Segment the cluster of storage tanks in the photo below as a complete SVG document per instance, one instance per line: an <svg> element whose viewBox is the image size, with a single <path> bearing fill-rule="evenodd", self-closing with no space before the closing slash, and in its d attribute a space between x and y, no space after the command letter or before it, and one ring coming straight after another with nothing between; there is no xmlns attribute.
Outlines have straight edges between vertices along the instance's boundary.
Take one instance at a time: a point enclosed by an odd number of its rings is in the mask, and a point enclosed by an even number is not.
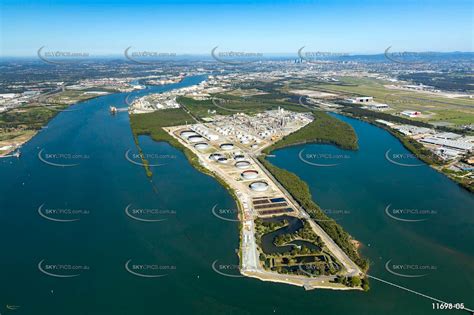
<svg viewBox="0 0 474 315"><path fill-rule="evenodd" d="M247 169L251 167L251 163L247 160L246 160L244 154L237 153L232 156L235 162L234 166L238 169L245 170L239 175L245 180L253 180L259 178L259 173L257 170ZM269 186L267 182L261 180L257 181L254 181L249 184L249 188L254 191L258 192L262 192L267 190ZM226 164L230 161L224 154L220 153L213 153L209 155L209 159L221 164Z"/></svg>
<svg viewBox="0 0 474 315"><path fill-rule="evenodd" d="M226 136L231 135L235 134L234 133L234 128L232 127L228 127L220 128L222 127L218 127L217 126L216 131L219 133Z"/></svg>
<svg viewBox="0 0 474 315"><path fill-rule="evenodd" d="M212 153L211 155L210 153L209 159L217 162L221 164L225 164L228 163L228 160L223 154L219 153Z"/></svg>
<svg viewBox="0 0 474 315"><path fill-rule="evenodd" d="M246 160L244 155L240 153L233 153L232 157L235 162L234 166L240 169L244 169L250 167L250 162ZM226 163L230 160L222 153L213 153L209 155L209 159L215 161L222 163ZM226 151L230 150L235 147L233 145L228 143L220 144L220 148Z"/></svg>
<svg viewBox="0 0 474 315"><path fill-rule="evenodd" d="M269 187L268 183L262 180L258 180L250 183L249 186L250 189L257 192L261 192L266 191ZM249 170L245 170L240 174L243 179L248 180L254 180L258 178L260 173L256 170L252 169L247 169ZM245 169L250 167L251 166L250 162L249 162L245 160L241 160L241 161L236 162L235 166L240 169Z"/></svg>
<svg viewBox="0 0 474 315"><path fill-rule="evenodd" d="M183 139L187 140L190 142L198 142L203 141L206 139L203 137L198 133L194 131L190 130L187 130L182 132L181 131L180 135Z"/></svg>
<svg viewBox="0 0 474 315"><path fill-rule="evenodd" d="M250 189L257 192L262 192L267 190L269 186L268 183L262 180L258 180L250 183L249 186ZM237 162L235 163L235 167L239 169L246 169L251 167L251 163L248 161L244 159L243 155L237 155L233 157ZM258 178L260 173L256 170L252 169L247 169L249 170L245 170L239 175L245 180L253 180Z"/></svg>
<svg viewBox="0 0 474 315"><path fill-rule="evenodd" d="M267 130L259 132L258 135L260 137L264 139L272 136L276 134L276 131L273 129L269 130Z"/></svg>
<svg viewBox="0 0 474 315"><path fill-rule="evenodd" d="M191 130L196 131L194 132L198 133L202 136L211 141L214 141L219 139L219 135L216 134L211 131L206 127L204 125L198 124L197 125L193 125L191 126Z"/></svg>
<svg viewBox="0 0 474 315"><path fill-rule="evenodd" d="M180 133L181 138L182 138L190 142L190 143L194 143L194 147L199 150L203 151L209 148L209 144L206 141L207 139L197 132L192 130L185 130Z"/></svg>
<svg viewBox="0 0 474 315"><path fill-rule="evenodd" d="M237 132L234 127L220 127L216 128L216 131L224 136L235 135L238 141L243 144L248 144L253 141L260 143L261 139L257 137L250 134L239 131Z"/></svg>
<svg viewBox="0 0 474 315"><path fill-rule="evenodd" d="M202 134L206 131L198 126L197 126L192 130L181 131L180 136L191 143L193 143L195 148L201 151L208 150L209 146ZM243 154L238 152L233 154L233 159L235 162L234 166L238 169L244 170L241 174L240 174L243 179L248 180L258 179L259 171L250 169L245 170L251 166L251 163L247 160ZM267 182L261 180L257 180L249 184L249 188L257 192L262 192L267 190L269 186ZM209 159L218 163L223 164L229 163L229 159L223 153L210 153ZM231 151L236 147L231 143L223 143L219 146L222 151Z"/></svg>
<svg viewBox="0 0 474 315"><path fill-rule="evenodd" d="M238 132L236 135L236 136L240 143L245 144L247 144L253 141L260 144L261 140L260 138L246 133Z"/></svg>

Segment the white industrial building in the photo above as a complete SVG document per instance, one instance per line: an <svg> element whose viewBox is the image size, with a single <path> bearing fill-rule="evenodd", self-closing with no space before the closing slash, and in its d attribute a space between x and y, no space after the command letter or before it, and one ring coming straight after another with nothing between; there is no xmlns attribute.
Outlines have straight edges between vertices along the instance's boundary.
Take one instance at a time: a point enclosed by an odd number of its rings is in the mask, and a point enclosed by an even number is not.
<svg viewBox="0 0 474 315"><path fill-rule="evenodd" d="M447 148L443 147L441 147L434 150L435 154L445 160L448 160L456 158L463 154L460 151Z"/></svg>
<svg viewBox="0 0 474 315"><path fill-rule="evenodd" d="M412 135L429 134L433 134L435 131L432 129L423 127L419 127L410 125L400 125L394 128L405 135Z"/></svg>
<svg viewBox="0 0 474 315"><path fill-rule="evenodd" d="M438 133L433 136L440 139L451 140L457 140L463 137L462 136L462 135L454 133L448 132L444 132L442 133Z"/></svg>
<svg viewBox="0 0 474 315"><path fill-rule="evenodd" d="M363 108L371 110L377 110L381 111L384 110L388 110L390 108L387 104L379 103L373 103L366 105L361 108Z"/></svg>
<svg viewBox="0 0 474 315"><path fill-rule="evenodd" d="M191 125L191 130L192 130L199 134L205 138L210 141L215 141L219 139L219 135L218 135L211 131L205 126L201 124Z"/></svg>
<svg viewBox="0 0 474 315"><path fill-rule="evenodd" d="M0 98L5 99L12 99L16 97L16 94L14 93L3 93L5 94L0 94Z"/></svg>
<svg viewBox="0 0 474 315"><path fill-rule="evenodd" d="M346 100L352 103L366 103L373 102L373 97L354 97L356 98L350 98Z"/></svg>
<svg viewBox="0 0 474 315"><path fill-rule="evenodd" d="M465 153L472 150L474 146L474 144L469 142L454 140L450 140L442 139L434 137L428 137L420 140L420 141L431 144L438 145L443 147L460 151L464 153Z"/></svg>

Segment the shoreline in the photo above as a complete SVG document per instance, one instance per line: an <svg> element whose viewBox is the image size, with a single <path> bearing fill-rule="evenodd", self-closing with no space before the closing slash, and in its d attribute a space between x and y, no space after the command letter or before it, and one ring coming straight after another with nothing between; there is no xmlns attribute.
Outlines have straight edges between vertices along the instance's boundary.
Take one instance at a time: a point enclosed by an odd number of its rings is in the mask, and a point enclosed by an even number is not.
<svg viewBox="0 0 474 315"><path fill-rule="evenodd" d="M40 132L45 128L47 128L48 124L59 114L74 105L78 105L84 102L107 95L114 94L118 94L121 92L107 92L107 94L87 94L92 96L69 104L64 104L60 105L65 107L60 110L48 108L53 106L44 106L39 104L37 107L41 107L56 112L43 123L40 129L33 129L35 130L28 129L17 131L25 133L12 138L5 140L0 140L0 143L5 142L4 146L11 146L13 147L5 151L0 152L0 158L15 157L11 153L18 150L36 136ZM31 134L17 142L13 140L17 138L21 137L30 132L31 130ZM56 95L62 92L57 93L48 95L49 96ZM14 108L13 110L17 109L21 109L21 105L20 107ZM4 112L8 114L8 111ZM0 132L0 137L2 134Z"/></svg>
<svg viewBox="0 0 474 315"><path fill-rule="evenodd" d="M268 271L262 267L259 259L258 259L260 251L256 242L252 245L254 248L250 250L243 240L249 237L249 232L246 236L244 229L248 228L248 220L249 213L245 212L247 202L242 200L245 196L240 189L231 186L225 179L225 175L218 174L216 171L206 167L207 163L198 153L194 152L194 147L188 147L186 143L174 133L186 129L186 126L173 126L171 127L163 127L164 131L174 139L185 152L189 152L193 157L197 159L198 164L192 162L188 159L196 169L216 179L222 186L228 190L236 203L239 210L238 214L239 222L239 249L238 253L239 259L240 273L249 277L257 278L263 281L276 282L299 286L309 289L357 290L365 290L361 287L353 287L333 282L329 282L325 276L316 277L312 278L299 275L281 274L274 271ZM363 277L365 274L347 255L324 231L320 226L310 220L309 221L312 227L316 225L318 230L317 234L323 233L323 237L332 241L325 243L332 254L336 255L338 259L345 267L346 273L342 276L359 276ZM245 263L249 258L249 250L251 257L254 257L254 264L250 267L245 267ZM260 166L263 172L271 174L269 170ZM349 260L353 264L350 268L346 265ZM295 203L295 209L301 208L298 203ZM261 163L251 158L257 166ZM273 184L280 187L281 183L278 182ZM253 226L250 231L253 238ZM273 182L271 175L268 182ZM174 146L176 144L163 140ZM306 214L308 220L310 216ZM253 217L251 220L253 225ZM327 280L327 284L323 284ZM246 222L243 221L247 218Z"/></svg>
<svg viewBox="0 0 474 315"><path fill-rule="evenodd" d="M130 118L132 131L136 135L146 135L158 142L166 142L184 153L189 163L197 170L204 174L211 176L229 192L236 203L238 209L239 227L239 248L238 253L241 272L247 273L259 270L256 266L264 270L258 257L260 252L255 251L252 255L257 263L253 263L254 268L246 268L246 248L244 243L248 241L248 237L254 238L254 232L246 236L243 232L249 223L245 221L245 216L249 214L247 206L253 202L247 198L242 202L242 191L248 191L248 187L235 186L235 174L233 178L234 187L225 181L225 166L222 170L206 167L209 162L208 155L202 156L203 152L197 151L194 147L183 140L178 134L182 130L189 129L190 125L184 125L185 116L189 114L184 107L180 109L170 109L147 114L132 114ZM305 128L309 124L285 135L281 139L286 139L278 149L293 145L312 143L324 143L354 150L358 148L356 135L351 126L340 120L324 113L316 116L315 124L309 127L301 134L293 136L296 132ZM299 213L292 215L312 222L311 226L317 235L323 235L326 244L330 244L328 250L334 254L334 248L342 254L337 254L338 262L350 262L351 267L344 269L350 273L338 274L344 278L351 278L358 275L367 287L368 282L365 275L368 268L368 262L361 256L352 242L346 243L341 238L336 242L326 233L325 228L313 222L314 217L319 217L312 209L320 209L311 199L312 204L310 208L313 214L306 213L300 203L285 189L277 188L281 195L286 197L291 207ZM259 166L261 162L257 156L272 148L275 143L273 141L253 150L247 152L253 164ZM272 186L276 185L284 187L279 180L273 178L273 174L266 168L259 173L266 174L263 179L270 182ZM342 227L338 225L334 227L327 226L326 228L333 229L339 233L345 233L349 238L353 239ZM237 143L236 148L245 152L249 149ZM323 127L328 124L333 127L334 131L328 132ZM357 261L363 265L362 270L350 257L357 257ZM340 285L349 289L360 289L351 286L346 283ZM284 281L285 283L303 286L300 279L299 283ZM275 270L271 275L281 276ZM319 283L317 287L328 287ZM311 278L304 277L306 283ZM298 141L305 138L311 140ZM217 173L223 172L224 177ZM362 290L368 290L365 286ZM255 213L251 216L256 218ZM285 138L292 135L290 139ZM223 142L222 138L218 142Z"/></svg>
<svg viewBox="0 0 474 315"><path fill-rule="evenodd" d="M14 152L18 150L25 144L35 137L40 131L41 130L34 130L31 134L27 135L27 131L26 133L7 140L0 141L0 143L5 142L5 144L0 144L0 147L4 145L5 146L9 146L12 147L6 150L2 150L0 153L0 158L16 157ZM14 140L20 137L25 137L25 138L19 141Z"/></svg>
<svg viewBox="0 0 474 315"><path fill-rule="evenodd" d="M245 277L254 278L266 282L280 283L302 287L307 291L319 289L331 290L340 291L349 291L353 290L360 291L364 291L363 288L359 287L338 286L334 283L328 282L326 283L334 285L336 286L317 284L313 282L325 281L323 280L318 280L317 277L313 278L308 277L307 280L301 279L296 279L292 280L288 279L278 279L274 278L270 279L265 277L257 272L240 271L242 275L247 276ZM274 273L277 275L288 278L289 275ZM268 276L273 276L272 274Z"/></svg>
<svg viewBox="0 0 474 315"><path fill-rule="evenodd" d="M398 140L406 150L416 155L416 157L432 169L442 174L462 188L470 193L474 193L474 187L470 187L470 186L458 180L454 177L447 173L443 171L444 165L437 165L424 157L424 155L419 155L416 151L411 149L410 147L405 144L404 140L411 139L402 135L393 130L389 127L382 124L379 124L363 117L352 115L347 114L342 111L338 112L331 112L333 113L341 115L345 117L356 119L370 124L376 127L383 129Z"/></svg>

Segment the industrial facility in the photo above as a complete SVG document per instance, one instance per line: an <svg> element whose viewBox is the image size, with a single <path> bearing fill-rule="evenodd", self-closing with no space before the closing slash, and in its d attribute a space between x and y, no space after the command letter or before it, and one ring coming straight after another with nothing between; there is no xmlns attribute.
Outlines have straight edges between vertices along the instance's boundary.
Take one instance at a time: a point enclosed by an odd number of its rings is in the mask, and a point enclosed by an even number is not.
<svg viewBox="0 0 474 315"><path fill-rule="evenodd" d="M227 178L231 186L236 185L235 189L243 196L242 203L248 210L247 217L273 215L293 212L293 208L287 204L269 202L268 206L259 205L258 210L250 205L254 205L253 198L259 198L263 200L280 200L284 195L273 180L267 176L252 156L287 135L305 126L313 120L313 116L308 113L301 113L291 112L280 108L252 115L240 113L228 116L215 116L212 122L165 128L169 133L196 153L200 158L201 164L212 171L219 173L221 177Z"/></svg>
<svg viewBox="0 0 474 315"><path fill-rule="evenodd" d="M239 113L229 116L214 116L214 120L210 122L179 126L165 127L164 130L197 156L199 164L214 176L225 182L234 195L240 210L238 216L242 223L241 234L241 255L242 266L240 270L243 274L250 275L255 272L264 273L274 277L273 272L267 271L261 263L259 256L260 251L256 236L256 219L268 219L272 217L284 215L307 220L309 216L261 163L257 157L266 148L287 135L292 133L305 126L313 120L313 116L308 113L297 113L279 109L265 112L254 115ZM359 271L357 267L352 261L346 259L341 249L335 245L330 248L337 260L344 263L344 268L350 273ZM317 224L311 224L310 228L322 238L325 244L331 244L332 240L325 234ZM295 280L284 280L293 283L299 283L302 279L307 280L306 276L295 276Z"/></svg>

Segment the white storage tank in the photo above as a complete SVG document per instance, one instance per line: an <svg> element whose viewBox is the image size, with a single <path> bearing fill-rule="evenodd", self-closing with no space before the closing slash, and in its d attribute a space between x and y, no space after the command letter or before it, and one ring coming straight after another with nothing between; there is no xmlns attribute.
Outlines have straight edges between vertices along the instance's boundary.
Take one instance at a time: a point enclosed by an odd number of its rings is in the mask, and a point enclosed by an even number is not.
<svg viewBox="0 0 474 315"><path fill-rule="evenodd" d="M209 148L209 147L208 143L202 142L195 144L195 148L199 150L205 150Z"/></svg>
<svg viewBox="0 0 474 315"><path fill-rule="evenodd" d="M234 160L239 161L241 161L245 159L244 155L240 154L236 154L234 157Z"/></svg>
<svg viewBox="0 0 474 315"><path fill-rule="evenodd" d="M248 186L253 190L258 192L262 192L267 190L269 186L265 181L256 181L252 183Z"/></svg>
<svg viewBox="0 0 474 315"><path fill-rule="evenodd" d="M246 161L239 161L235 163L235 167L239 168L240 169L244 169L250 167L250 162Z"/></svg>
<svg viewBox="0 0 474 315"><path fill-rule="evenodd" d="M221 144L220 147L223 150L232 150L234 147L234 145L230 143L223 143L225 144Z"/></svg>
<svg viewBox="0 0 474 315"><path fill-rule="evenodd" d="M193 143L201 142L205 140L202 136L198 135L193 135L189 137L188 136L188 141L192 142Z"/></svg>
<svg viewBox="0 0 474 315"><path fill-rule="evenodd" d="M218 159L223 157L223 155L219 153L212 153L211 155L210 153L209 159L217 161Z"/></svg>
<svg viewBox="0 0 474 315"><path fill-rule="evenodd" d="M187 139L191 136L194 136L199 135L195 132L190 130L188 130L181 132L180 135L182 138Z"/></svg>
<svg viewBox="0 0 474 315"><path fill-rule="evenodd" d="M222 164L226 164L228 161L228 159L224 157L221 157L217 159L217 162Z"/></svg>
<svg viewBox="0 0 474 315"><path fill-rule="evenodd" d="M245 179L254 179L258 177L258 171L254 170L247 170L243 172L242 171L241 176Z"/></svg>

